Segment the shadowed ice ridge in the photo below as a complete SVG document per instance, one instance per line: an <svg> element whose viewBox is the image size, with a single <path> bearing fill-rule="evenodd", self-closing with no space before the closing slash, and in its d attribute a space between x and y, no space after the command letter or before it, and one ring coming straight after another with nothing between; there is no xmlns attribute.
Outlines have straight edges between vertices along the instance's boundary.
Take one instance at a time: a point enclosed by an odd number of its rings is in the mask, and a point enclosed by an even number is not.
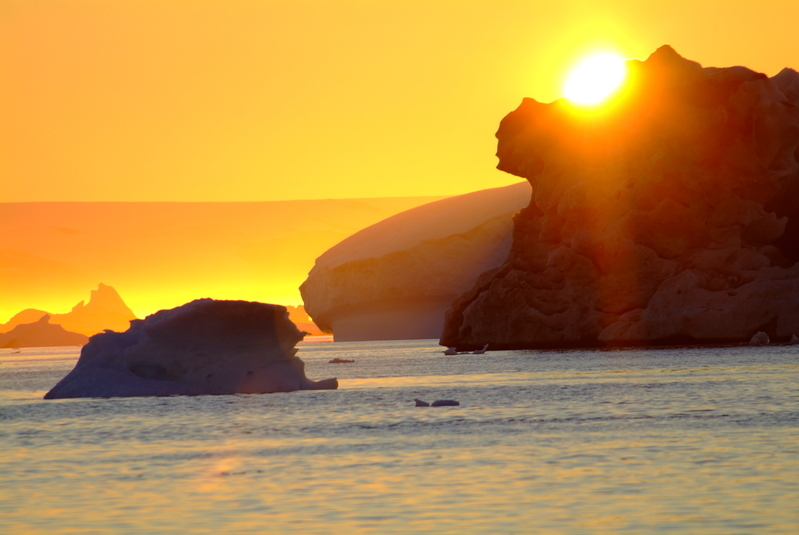
<svg viewBox="0 0 799 535"><path fill-rule="evenodd" d="M288 318L288 312L284 306L252 302L199 299L173 309L160 311L142 320L133 320L129 329L121 333L108 331L92 336L82 351L75 368L45 395L45 399L88 397L121 397L283 392L337 388L337 379L327 379L316 382L307 379L304 373L304 364L296 355L295 346L304 336Z"/></svg>

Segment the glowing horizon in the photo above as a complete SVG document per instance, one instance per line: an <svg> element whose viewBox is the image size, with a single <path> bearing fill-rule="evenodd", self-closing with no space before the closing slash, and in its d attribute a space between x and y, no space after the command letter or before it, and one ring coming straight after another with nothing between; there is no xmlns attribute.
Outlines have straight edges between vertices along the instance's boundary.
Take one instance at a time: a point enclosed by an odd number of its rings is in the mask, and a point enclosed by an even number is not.
<svg viewBox="0 0 799 535"><path fill-rule="evenodd" d="M101 283L111 285L139 318L202 297L257 301L288 305L303 303L298 289L317 257L349 235L380 220L438 198L416 197L384 199L287 201L260 203L50 203L0 204L0 324L25 308L33 308L55 313L66 313Z"/></svg>

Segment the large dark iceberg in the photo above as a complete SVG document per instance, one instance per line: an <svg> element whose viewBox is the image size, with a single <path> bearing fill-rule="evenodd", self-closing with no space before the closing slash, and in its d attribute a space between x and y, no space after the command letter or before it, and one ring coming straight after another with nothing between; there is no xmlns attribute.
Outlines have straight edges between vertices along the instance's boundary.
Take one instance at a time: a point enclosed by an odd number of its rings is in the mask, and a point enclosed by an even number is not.
<svg viewBox="0 0 799 535"><path fill-rule="evenodd" d="M82 351L75 368L45 395L46 399L86 397L121 397L282 392L338 388L336 378L314 382L305 377L303 362L297 356L295 346L304 336L288 318L287 309L283 306L243 301L223 301L200 299L170 310L162 310L142 320L133 320L126 332L106 332L92 336Z"/></svg>
<svg viewBox="0 0 799 535"><path fill-rule="evenodd" d="M448 310L441 345L471 348L490 343L491 349L689 343L726 343L747 341L760 330L774 341L787 341L799 328L799 73L788 68L771 78L743 67L703 68L664 45L644 61L627 61L628 83L612 102L590 111L562 99L545 105L529 98L503 119L497 132L499 169L527 179L533 187L531 202L514 220L513 244L504 264L483 274Z"/></svg>

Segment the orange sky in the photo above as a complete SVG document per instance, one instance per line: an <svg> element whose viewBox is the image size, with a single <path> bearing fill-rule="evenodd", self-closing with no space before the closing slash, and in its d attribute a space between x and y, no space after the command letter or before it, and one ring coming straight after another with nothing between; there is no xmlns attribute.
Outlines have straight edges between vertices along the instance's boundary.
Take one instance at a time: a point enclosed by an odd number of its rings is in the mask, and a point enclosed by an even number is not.
<svg viewBox="0 0 799 535"><path fill-rule="evenodd" d="M500 120L527 96L546 102L559 98L566 73L582 56L601 49L643 59L664 43L705 66L745 65L773 76L784 66L799 68L799 46L796 41L799 1L728 2L724 1L561 0L557 2L502 0L262 0L1 0L0 5L0 202L88 201L281 201L264 212L235 208L229 217L206 205L209 214L159 223L160 208L147 210L4 204L0 209L0 322L26 306L64 313L101 282L114 286L139 316L202 296L299 304L298 287L319 254L350 233L433 196L452 195L514 183L519 179L495 170L496 130ZM343 209L304 204L292 212L289 199L367 199Z"/></svg>
<svg viewBox="0 0 799 535"><path fill-rule="evenodd" d="M799 46L796 41L797 0L750 2L706 1L577 0L552 2L487 0L461 1L284 0L276 1L195 0L33 1L4 0L0 5L0 201L227 201L434 195L449 195L512 183L515 179L496 170L494 133L500 119L527 95L546 102L558 97L566 70L583 54L600 45L632 57L645 58L660 45L669 43L682 55L708 65L742 64L773 75L786 65L799 69Z"/></svg>

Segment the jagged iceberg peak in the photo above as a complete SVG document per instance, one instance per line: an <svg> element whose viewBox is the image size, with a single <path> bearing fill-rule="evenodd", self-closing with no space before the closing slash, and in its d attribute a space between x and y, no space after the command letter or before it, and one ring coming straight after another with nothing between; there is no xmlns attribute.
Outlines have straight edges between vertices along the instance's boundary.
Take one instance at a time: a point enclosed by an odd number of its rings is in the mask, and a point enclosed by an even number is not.
<svg viewBox="0 0 799 535"><path fill-rule="evenodd" d="M97 290L92 290L88 304L81 301L67 314L53 314L52 322L63 325L67 330L89 335L95 334L107 330L121 331L127 329L130 321L137 318L124 302L117 291L113 287L100 283Z"/></svg>
<svg viewBox="0 0 799 535"><path fill-rule="evenodd" d="M142 320L133 320L129 329L124 333L108 332L94 335L83 349L75 368L46 395L46 399L77 397L111 397L282 392L313 389L332 389L338 387L335 378L316 382L305 378L303 362L296 356L296 345L304 336L288 318L288 311L284 306L252 302L199 299L173 309L160 311Z"/></svg>

